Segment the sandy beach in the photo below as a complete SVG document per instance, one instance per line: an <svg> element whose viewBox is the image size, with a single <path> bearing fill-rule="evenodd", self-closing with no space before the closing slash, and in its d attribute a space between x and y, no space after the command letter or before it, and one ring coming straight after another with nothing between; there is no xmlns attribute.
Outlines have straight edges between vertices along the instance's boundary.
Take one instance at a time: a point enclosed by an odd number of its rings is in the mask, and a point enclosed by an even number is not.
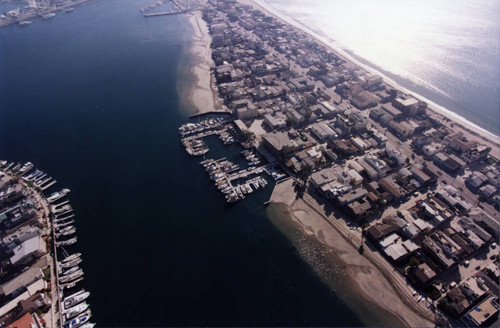
<svg viewBox="0 0 500 328"><path fill-rule="evenodd" d="M310 195L306 193L303 198L297 199L291 179L277 185L272 197L272 204L278 204L278 207L270 209L270 218L284 234L288 234L280 227L286 222L280 222L275 218L281 216L290 218L299 225L304 235L313 237L320 242L335 255L326 265L342 269L346 276L346 284L330 286L335 290L344 288L349 295L345 302L352 306L354 311L363 311L357 307L361 302L357 295L397 318L404 325L414 327L427 327L434 326L432 312L427 309L424 302L417 303L417 298L412 295L413 290L399 273L394 271L391 265L376 252L372 251L369 245L365 244L363 255L358 254L361 243L361 229L349 225L347 220L331 206L319 203ZM381 324L380 317L368 319L367 325ZM386 313L386 324L398 325L397 321L389 318ZM328 280L331 275L318 273L327 284L331 285ZM366 311L360 315L366 317ZM293 240L293 236L286 236ZM297 249L302 246L296 244ZM383 313L377 314L384 317Z"/></svg>
<svg viewBox="0 0 500 328"><path fill-rule="evenodd" d="M441 116L449 120L441 122L455 131L461 131L469 140L474 139L487 144L492 147L491 154L495 157L500 159L500 137L476 125L450 110L443 107L426 98L399 85L394 81L380 72L373 68L360 62L341 49L337 45L298 22L291 18L279 12L263 1L259 0L238 0L241 2L259 9L268 15L272 16L301 30L309 35L313 39L315 39L331 49L341 57L348 61L352 62L366 70L381 76L386 83L397 89L414 96L418 99L427 103L428 107L432 114Z"/></svg>
<svg viewBox="0 0 500 328"><path fill-rule="evenodd" d="M195 11L189 16L189 21L192 26L194 31L190 49L194 64L191 68L191 72L194 78L194 81L190 89L186 100L190 106L195 109L197 113L203 113L222 109L222 103L218 97L217 90L214 84L214 80L212 72L214 65L211 55L211 50L210 46L211 40L206 22L202 19L202 15L200 11Z"/></svg>

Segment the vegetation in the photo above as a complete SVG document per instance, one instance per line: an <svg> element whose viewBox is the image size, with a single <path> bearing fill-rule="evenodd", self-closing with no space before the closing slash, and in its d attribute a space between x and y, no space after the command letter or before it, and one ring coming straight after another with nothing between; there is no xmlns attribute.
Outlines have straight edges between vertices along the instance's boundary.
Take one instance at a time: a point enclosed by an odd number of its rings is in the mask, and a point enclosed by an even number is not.
<svg viewBox="0 0 500 328"><path fill-rule="evenodd" d="M429 285L423 289L423 292L427 294L432 300L436 300L441 297L441 294L439 290L433 285Z"/></svg>
<svg viewBox="0 0 500 328"><path fill-rule="evenodd" d="M243 141L246 142L253 143L255 141L256 137L254 133L248 130L243 130L241 134L242 134Z"/></svg>
<svg viewBox="0 0 500 328"><path fill-rule="evenodd" d="M44 280L48 282L50 281L51 277L50 267L48 266L43 269L42 270L44 276Z"/></svg>
<svg viewBox="0 0 500 328"><path fill-rule="evenodd" d="M302 180L304 184L306 183L312 171L312 167L308 164L306 164L302 166L298 173L298 178Z"/></svg>

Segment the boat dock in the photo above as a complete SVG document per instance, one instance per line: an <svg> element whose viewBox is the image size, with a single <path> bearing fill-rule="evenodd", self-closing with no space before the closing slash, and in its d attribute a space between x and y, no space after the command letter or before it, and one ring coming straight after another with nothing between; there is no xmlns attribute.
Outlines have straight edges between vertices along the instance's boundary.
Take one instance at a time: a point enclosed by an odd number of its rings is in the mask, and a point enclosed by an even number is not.
<svg viewBox="0 0 500 328"><path fill-rule="evenodd" d="M211 111L199 113L194 114L189 116L190 119L210 115L232 115L232 113L228 111L222 110L214 110L216 111Z"/></svg>
<svg viewBox="0 0 500 328"><path fill-rule="evenodd" d="M266 173L274 178L275 182L285 178L285 174L276 172L273 164L267 164L259 166L250 167L246 169L240 169L239 166L227 161L225 158L216 160L212 159L208 159L201 162L211 179L215 182L215 186L224 194L227 202L232 203L243 199L249 194L261 188L265 188L268 183L260 174ZM245 150L241 153L249 160L249 165L255 163L260 163L260 159L252 157L255 155L250 151Z"/></svg>
<svg viewBox="0 0 500 328"><path fill-rule="evenodd" d="M190 11L168 11L168 12L150 13L144 13L143 16L146 17L163 16L168 15L172 15L181 14L189 12Z"/></svg>
<svg viewBox="0 0 500 328"><path fill-rule="evenodd" d="M17 177L25 186L35 189L47 216L47 227L52 237L51 250L50 254L53 260L50 265L51 270L54 274L51 293L53 298L52 317L52 327L91 327L95 325L89 322L91 315L88 304L83 301L91 294L84 291L80 291L68 296L64 292L77 286L83 279L83 270L77 266L82 261L79 253L69 255L64 247L73 247L77 242L76 229L73 225L75 216L69 200L63 198L70 192L69 188L47 195L42 192L54 185L57 181L44 172L33 167L32 163L28 162L23 165L14 162L0 161L1 172L7 172ZM56 310L58 318L55 318Z"/></svg>
<svg viewBox="0 0 500 328"><path fill-rule="evenodd" d="M182 137L181 142L185 148L187 153L192 156L200 156L206 154L209 150L202 138L212 135L225 133L226 131L225 125L229 123L220 117L215 119L207 119L197 123L189 123L182 125L179 129L179 133Z"/></svg>

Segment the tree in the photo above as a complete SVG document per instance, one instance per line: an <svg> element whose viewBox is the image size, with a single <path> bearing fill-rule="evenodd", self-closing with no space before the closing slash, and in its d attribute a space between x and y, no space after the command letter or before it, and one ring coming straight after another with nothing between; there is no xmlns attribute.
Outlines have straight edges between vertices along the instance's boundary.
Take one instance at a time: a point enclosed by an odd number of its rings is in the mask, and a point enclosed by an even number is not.
<svg viewBox="0 0 500 328"><path fill-rule="evenodd" d="M311 111L310 107L306 106L308 107L305 107L304 112L304 116L307 121L309 121L310 118L312 114L312 109Z"/></svg>
<svg viewBox="0 0 500 328"><path fill-rule="evenodd" d="M308 164L304 164L306 165L303 165L299 172L299 177L304 183L308 181L307 180L312 171L312 167Z"/></svg>
<svg viewBox="0 0 500 328"><path fill-rule="evenodd" d="M256 137L254 133L248 130L244 130L241 132L244 143L245 142L253 143L255 141Z"/></svg>
<svg viewBox="0 0 500 328"><path fill-rule="evenodd" d="M289 116L288 116L286 120L286 122L287 126L291 127L292 126L295 124L295 119L293 117Z"/></svg>

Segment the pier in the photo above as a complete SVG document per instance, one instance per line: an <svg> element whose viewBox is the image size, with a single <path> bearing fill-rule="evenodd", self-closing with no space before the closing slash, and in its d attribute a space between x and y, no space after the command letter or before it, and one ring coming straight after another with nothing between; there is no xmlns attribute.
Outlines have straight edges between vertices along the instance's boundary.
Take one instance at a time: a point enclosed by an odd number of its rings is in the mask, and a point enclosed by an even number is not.
<svg viewBox="0 0 500 328"><path fill-rule="evenodd" d="M181 14L189 12L190 11L177 11L179 12L174 11L168 12L150 13L144 13L143 16L146 17L163 16L168 15L172 15Z"/></svg>
<svg viewBox="0 0 500 328"><path fill-rule="evenodd" d="M77 242L76 229L73 225L75 215L68 199L63 199L71 190L63 189L50 195L46 195L42 192L54 185L57 181L42 171L34 168L32 163L28 162L22 166L14 162L0 161L1 174L11 176L11 180L21 184L22 188L27 188L30 192L26 193L25 197L31 197L34 203L40 204L35 207L40 210L43 206L43 215L36 218L38 226L40 219L46 219L46 226L40 227L40 233L47 236L43 240L50 243L51 250L43 257L50 259L49 263L43 265L43 269L48 268L52 274L49 279L51 288L43 293L47 292L51 298L50 314L43 314L51 317L44 317L50 327L91 327L95 325L89 322L91 315L88 304L84 302L91 293L81 290L69 296L62 292L76 287L79 282L83 280L83 271L77 266L81 261L79 252L69 256L63 247L73 247ZM62 254L64 259L59 259Z"/></svg>
<svg viewBox="0 0 500 328"><path fill-rule="evenodd" d="M211 111L199 113L194 114L189 116L190 119L194 118L201 117L209 115L232 115L232 113L228 111L218 110L214 111Z"/></svg>

